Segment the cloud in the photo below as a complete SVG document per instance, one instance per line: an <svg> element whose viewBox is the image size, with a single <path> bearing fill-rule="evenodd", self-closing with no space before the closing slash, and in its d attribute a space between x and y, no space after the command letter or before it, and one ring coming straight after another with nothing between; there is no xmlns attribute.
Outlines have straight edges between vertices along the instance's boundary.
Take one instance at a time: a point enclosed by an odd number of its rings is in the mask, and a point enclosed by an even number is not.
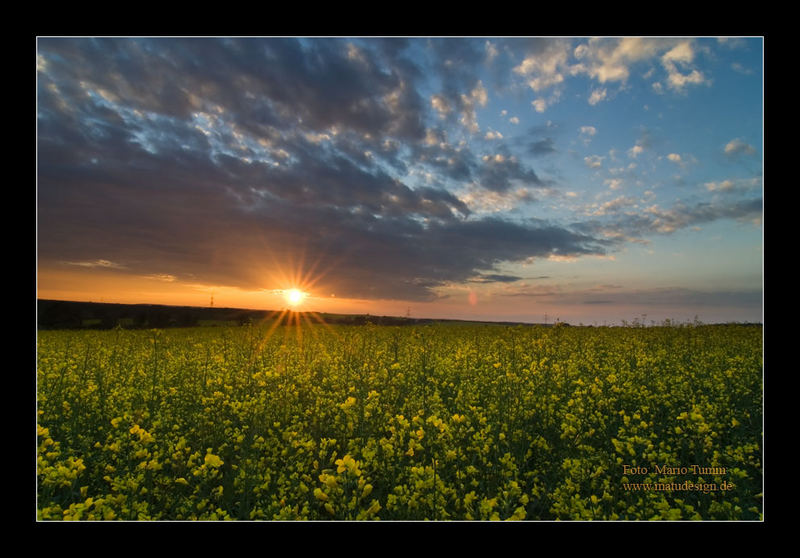
<svg viewBox="0 0 800 558"><path fill-rule="evenodd" d="M644 289L621 288L615 291L603 292L602 297L598 297L594 289L568 289L545 285L537 286L524 284L510 285L498 296L517 297L533 297L543 303L563 305L604 305L652 307L653 311L662 308L722 308L729 307L758 309L762 306L763 299L761 290L744 289L740 290L710 289L696 289L681 287L668 287Z"/></svg>
<svg viewBox="0 0 800 558"><path fill-rule="evenodd" d="M476 105L483 107L488 103L488 93L480 80L475 87L467 94L461 94L461 105L462 113L460 121L470 132L475 133L479 132L479 126L477 122Z"/></svg>
<svg viewBox="0 0 800 558"><path fill-rule="evenodd" d="M754 155L756 152L755 148L738 138L736 138L727 143L724 148L724 154L731 158L742 156Z"/></svg>
<svg viewBox="0 0 800 558"><path fill-rule="evenodd" d="M417 138L422 131L419 115L424 105L414 89L408 86L414 75L403 65L395 64L387 73L378 55L366 50L357 59L351 56L352 49L347 41L332 39L305 42L295 39L39 39L39 49L48 62L47 78L72 90L68 93L74 98L80 85L94 91L109 91L121 104L133 110L184 120L203 107L222 107L234 124L253 135L268 136L270 129L302 120L302 128L320 131L337 126L374 134L388 134ZM180 74L180 83L167 77Z"/></svg>
<svg viewBox="0 0 800 558"><path fill-rule="evenodd" d="M588 103L593 106L606 99L607 95L607 89L603 88L604 89L599 89L593 90L588 100Z"/></svg>
<svg viewBox="0 0 800 558"><path fill-rule="evenodd" d="M532 141L528 145L528 152L535 156L540 156L550 154L556 152L555 144L553 138L544 138L544 139Z"/></svg>
<svg viewBox="0 0 800 558"><path fill-rule="evenodd" d="M477 183L483 188L497 192L505 192L516 182L524 185L538 187L544 185L534 171L521 163L516 156L509 155L507 151L502 150L498 153L483 155L482 164L477 172Z"/></svg>
<svg viewBox="0 0 800 558"><path fill-rule="evenodd" d="M728 191L732 190L734 186L734 182L730 180L726 180L719 182L709 182L705 184L706 189L710 191Z"/></svg>
<svg viewBox="0 0 800 558"><path fill-rule="evenodd" d="M601 83L618 82L625 82L629 77L632 65L651 59L665 46L664 41L656 39L630 37L632 38L612 39L594 38L583 44L578 45L575 49L574 55L581 63L575 70L587 74Z"/></svg>
<svg viewBox="0 0 800 558"><path fill-rule="evenodd" d="M145 278L165 282L173 282L177 281L177 277L175 275L167 274L153 274L144 276Z"/></svg>
<svg viewBox="0 0 800 558"><path fill-rule="evenodd" d="M674 66L670 65L668 68L669 74L667 79L667 83L669 87L677 91L681 92L685 90L686 86L691 84L695 85L702 84L707 84L708 80L704 77L702 73L695 69L692 69L689 73L685 74L680 73Z"/></svg>
<svg viewBox="0 0 800 558"><path fill-rule="evenodd" d="M733 194L750 193L755 191L759 191L762 187L762 181L760 177L748 179L727 179L719 181L711 181L704 184L705 189L710 192L725 194Z"/></svg>
<svg viewBox="0 0 800 558"><path fill-rule="evenodd" d="M572 225L575 229L591 235L601 236L618 241L639 241L654 234L665 235L694 226L725 219L730 219L742 222L759 223L762 216L763 204L761 197L728 201L700 202L690 205L679 201L669 208L663 208L657 205L652 205L634 212L612 213L609 219L602 221L586 221ZM607 210L600 213L607 214Z"/></svg>
<svg viewBox="0 0 800 558"><path fill-rule="evenodd" d="M488 94L486 89L483 85L482 81L479 80L477 84L474 89L470 92L470 96L472 100L481 106L485 107L488 101Z"/></svg>
<svg viewBox="0 0 800 558"><path fill-rule="evenodd" d="M645 151L657 146L660 142L657 138L655 138L648 128L642 128L639 137L636 141L634 146L627 151L629 158L636 158Z"/></svg>
<svg viewBox="0 0 800 558"><path fill-rule="evenodd" d="M653 82L653 89L662 94L665 87L679 93L683 93L689 85L709 84L710 80L694 66L696 53L693 40L665 38L635 37L628 37L620 39L600 38L593 38L575 48L573 54L578 62L570 67L571 75L586 74L601 84L612 83L626 84L635 66L641 66L649 68L641 75L645 79L649 79L655 74L653 64L657 62L666 73L666 77L661 81ZM595 104L606 98L607 89L595 89L589 100L590 104Z"/></svg>
<svg viewBox="0 0 800 558"><path fill-rule="evenodd" d="M584 157L584 163L590 168L601 168L603 163L602 163L605 158L604 156L594 155Z"/></svg>
<svg viewBox="0 0 800 558"><path fill-rule="evenodd" d="M522 186L501 191L493 191L482 188L473 184L469 186L459 196L459 200L463 202L473 214L494 214L511 212L526 204L534 203L536 200L530 188Z"/></svg>
<svg viewBox="0 0 800 558"><path fill-rule="evenodd" d="M438 112L439 116L443 118L447 116L453 110L452 107L445 97L441 95L431 95L431 106Z"/></svg>
<svg viewBox="0 0 800 558"><path fill-rule="evenodd" d="M127 267L124 265L107 260L101 259L89 261L64 262L65 264L75 266L91 268L112 269L124 269Z"/></svg>
<svg viewBox="0 0 800 558"><path fill-rule="evenodd" d="M490 41L486 41L485 45L486 47L486 59L487 63L491 64L494 59L498 56L499 52L496 45Z"/></svg>
<svg viewBox="0 0 800 558"><path fill-rule="evenodd" d="M695 54L691 41L681 41L668 51L662 55L661 60L662 65L667 72L667 76L666 83L667 87L679 92L683 92L687 85L709 84L710 82L704 75L704 74L691 65L694 60Z"/></svg>
<svg viewBox="0 0 800 558"><path fill-rule="evenodd" d="M442 89L432 97L432 104L441 117L458 117L458 122L471 133L478 133L480 129L477 119L476 108L486 106L488 99L488 92L477 72L477 68L486 61L487 52L485 43L468 39L445 38L447 39L429 39L425 41L426 51L431 61L431 69L439 79ZM421 70L417 69L417 75L421 75Z"/></svg>
<svg viewBox="0 0 800 558"><path fill-rule="evenodd" d="M582 139L584 145L588 146L591 142L594 135L595 136L598 130L593 126L581 126L579 129L579 134Z"/></svg>
<svg viewBox="0 0 800 558"><path fill-rule="evenodd" d="M557 152L556 143L556 137L560 132L558 125L548 120L544 125L535 125L528 128L526 134L518 136L512 140L514 146L518 148L523 149L532 156L536 157L548 155Z"/></svg>
<svg viewBox="0 0 800 558"><path fill-rule="evenodd" d="M538 93L563 83L565 79L565 73L568 73L568 60L570 52L569 41L557 39L538 39L528 43L528 53L520 63L512 70L517 74L525 78L527 84L534 92Z"/></svg>
<svg viewBox="0 0 800 558"><path fill-rule="evenodd" d="M515 282L524 278L510 275L494 274L483 274L473 278L467 280L467 282L474 283L506 283Z"/></svg>
<svg viewBox="0 0 800 558"><path fill-rule="evenodd" d="M636 205L636 200L631 197L621 196L615 199L599 204L594 204L587 212L592 215L599 216L607 215L619 212L624 208L630 207Z"/></svg>

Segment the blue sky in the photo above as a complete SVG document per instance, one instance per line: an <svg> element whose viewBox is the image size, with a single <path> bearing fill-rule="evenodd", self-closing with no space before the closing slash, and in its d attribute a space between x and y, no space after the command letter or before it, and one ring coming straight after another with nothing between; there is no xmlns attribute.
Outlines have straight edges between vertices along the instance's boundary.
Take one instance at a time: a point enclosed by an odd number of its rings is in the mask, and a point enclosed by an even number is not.
<svg viewBox="0 0 800 558"><path fill-rule="evenodd" d="M762 321L763 96L763 38L630 37L234 38L39 38L37 51L38 281L40 298L207 305L212 292L218 305L277 308L281 290L298 286L310 292L306 309L476 319L542 321L545 315L573 323L619 323L623 320Z"/></svg>

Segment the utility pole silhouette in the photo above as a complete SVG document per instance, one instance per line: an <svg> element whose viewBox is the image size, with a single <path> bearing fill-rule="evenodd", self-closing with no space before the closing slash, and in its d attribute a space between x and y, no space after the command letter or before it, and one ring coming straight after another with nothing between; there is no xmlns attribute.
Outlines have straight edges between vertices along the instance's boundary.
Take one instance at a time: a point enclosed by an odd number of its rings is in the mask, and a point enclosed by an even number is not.
<svg viewBox="0 0 800 558"><path fill-rule="evenodd" d="M213 308L214 304L214 294L212 290L210 301L210 307Z"/></svg>

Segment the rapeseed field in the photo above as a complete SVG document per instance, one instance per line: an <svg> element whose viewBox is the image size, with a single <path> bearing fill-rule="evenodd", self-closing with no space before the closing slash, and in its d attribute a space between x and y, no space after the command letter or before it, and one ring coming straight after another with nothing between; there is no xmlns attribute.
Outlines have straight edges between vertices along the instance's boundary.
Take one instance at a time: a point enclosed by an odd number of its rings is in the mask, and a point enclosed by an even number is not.
<svg viewBox="0 0 800 558"><path fill-rule="evenodd" d="M311 325L300 327L262 325L151 330L39 331L37 341L37 510L38 520L398 520L762 520L763 378L762 327L738 325L690 325L655 327L565 327L436 324L412 327Z"/></svg>

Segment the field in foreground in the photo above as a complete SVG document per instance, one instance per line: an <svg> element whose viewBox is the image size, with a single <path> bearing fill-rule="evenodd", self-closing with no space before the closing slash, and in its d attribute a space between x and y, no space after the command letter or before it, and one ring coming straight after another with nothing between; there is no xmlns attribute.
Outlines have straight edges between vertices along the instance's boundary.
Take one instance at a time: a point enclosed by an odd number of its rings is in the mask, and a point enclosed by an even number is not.
<svg viewBox="0 0 800 558"><path fill-rule="evenodd" d="M761 519L762 515L762 327L712 326L597 328L465 325L260 327L252 326L124 331L39 331L37 343L37 507L39 520L85 519L108 520L497 520Z"/></svg>

